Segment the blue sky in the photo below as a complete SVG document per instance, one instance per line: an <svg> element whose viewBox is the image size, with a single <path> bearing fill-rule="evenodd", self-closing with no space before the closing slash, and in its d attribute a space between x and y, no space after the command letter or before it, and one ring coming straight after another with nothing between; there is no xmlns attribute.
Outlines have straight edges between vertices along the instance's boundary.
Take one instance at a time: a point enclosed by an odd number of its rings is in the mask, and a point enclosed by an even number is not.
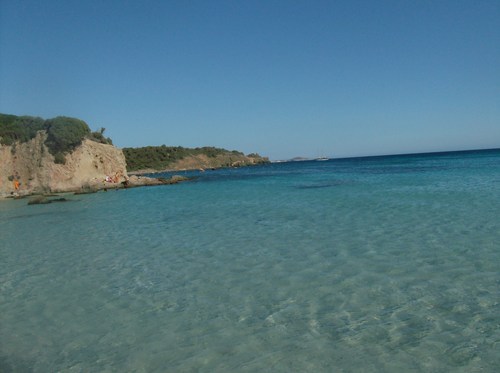
<svg viewBox="0 0 500 373"><path fill-rule="evenodd" d="M500 1L319 1L187 1L50 1L0 1L0 113L49 117L64 115L83 119L94 129L104 127L117 146L178 145L191 147L208 145L259 153L278 159L300 156L314 157L322 155L337 157L500 147Z"/></svg>

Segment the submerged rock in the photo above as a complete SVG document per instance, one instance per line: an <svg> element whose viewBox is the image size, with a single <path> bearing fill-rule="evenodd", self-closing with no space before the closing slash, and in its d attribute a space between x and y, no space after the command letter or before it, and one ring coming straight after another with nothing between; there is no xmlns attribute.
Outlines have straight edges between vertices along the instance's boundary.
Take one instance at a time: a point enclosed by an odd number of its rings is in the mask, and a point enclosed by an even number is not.
<svg viewBox="0 0 500 373"><path fill-rule="evenodd" d="M69 201L67 199L62 197L60 198L56 198L50 199L46 196L38 195L40 196L35 196L30 199L27 204L30 205L49 204L55 202L65 202Z"/></svg>
<svg viewBox="0 0 500 373"><path fill-rule="evenodd" d="M43 196L35 196L28 201L28 205L47 204L51 202L50 201L47 197Z"/></svg>

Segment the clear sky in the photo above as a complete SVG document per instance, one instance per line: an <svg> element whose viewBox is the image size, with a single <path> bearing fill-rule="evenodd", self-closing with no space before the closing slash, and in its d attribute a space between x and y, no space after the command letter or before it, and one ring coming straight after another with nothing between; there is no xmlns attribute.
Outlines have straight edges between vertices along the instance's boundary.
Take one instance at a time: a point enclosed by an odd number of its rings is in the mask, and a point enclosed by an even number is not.
<svg viewBox="0 0 500 373"><path fill-rule="evenodd" d="M327 1L315 0L142 1L2 0L0 4L0 113L49 117L64 115L84 119L93 130L103 127L117 146L176 145L191 147L208 145L259 153L278 159L300 156L351 156L500 147L500 1L462 0Z"/></svg>

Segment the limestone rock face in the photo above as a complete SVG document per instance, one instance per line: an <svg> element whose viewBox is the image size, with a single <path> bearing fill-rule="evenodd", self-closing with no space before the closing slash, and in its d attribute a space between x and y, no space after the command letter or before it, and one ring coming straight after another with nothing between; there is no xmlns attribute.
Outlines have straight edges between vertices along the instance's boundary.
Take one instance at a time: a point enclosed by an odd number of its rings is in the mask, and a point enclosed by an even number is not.
<svg viewBox="0 0 500 373"><path fill-rule="evenodd" d="M28 142L9 146L0 145L0 197L6 197L15 191L14 180L18 178L20 185L17 194L22 195L40 193L70 191L77 191L86 185L94 185L102 182L107 176L113 177L117 175L122 178L127 175L125 158L122 151L114 146L86 140L70 154L65 154L66 164L57 164L45 145L46 134L40 132L36 137Z"/></svg>

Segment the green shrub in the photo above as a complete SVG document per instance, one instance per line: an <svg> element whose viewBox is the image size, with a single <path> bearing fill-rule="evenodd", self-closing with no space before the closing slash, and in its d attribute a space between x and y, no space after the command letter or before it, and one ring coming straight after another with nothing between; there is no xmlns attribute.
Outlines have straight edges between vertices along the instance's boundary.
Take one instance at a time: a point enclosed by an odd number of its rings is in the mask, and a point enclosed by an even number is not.
<svg viewBox="0 0 500 373"><path fill-rule="evenodd" d="M55 154L54 155L54 163L59 164L65 164L66 162L65 155L63 153L59 152Z"/></svg>
<svg viewBox="0 0 500 373"><path fill-rule="evenodd" d="M11 145L17 142L26 142L35 137L37 132L45 129L43 119L38 117L22 116L20 117L13 115L0 114L0 133L1 143L5 145Z"/></svg>
<svg viewBox="0 0 500 373"><path fill-rule="evenodd" d="M60 116L46 121L46 128L48 136L47 137L46 144L49 150L54 156L59 153L63 154L71 151L81 144L84 138L90 134L90 129L84 121L74 118L64 117Z"/></svg>
<svg viewBox="0 0 500 373"><path fill-rule="evenodd" d="M101 128L99 131L95 131L90 133L87 137L88 139L99 143L112 145L112 141L109 137L107 138L104 136L105 128Z"/></svg>
<svg viewBox="0 0 500 373"><path fill-rule="evenodd" d="M38 131L44 131L48 134L45 143L51 154L54 155L56 163L65 164L64 154L72 151L82 143L83 139L87 138L100 143L112 145L112 139L104 137L105 128L101 128L99 131L91 132L89 127L84 121L74 118L60 116L52 119L44 120L39 117L23 116L19 116L4 114L0 114L0 144L8 145L12 145L11 154L16 152L15 144L26 142L36 137Z"/></svg>

